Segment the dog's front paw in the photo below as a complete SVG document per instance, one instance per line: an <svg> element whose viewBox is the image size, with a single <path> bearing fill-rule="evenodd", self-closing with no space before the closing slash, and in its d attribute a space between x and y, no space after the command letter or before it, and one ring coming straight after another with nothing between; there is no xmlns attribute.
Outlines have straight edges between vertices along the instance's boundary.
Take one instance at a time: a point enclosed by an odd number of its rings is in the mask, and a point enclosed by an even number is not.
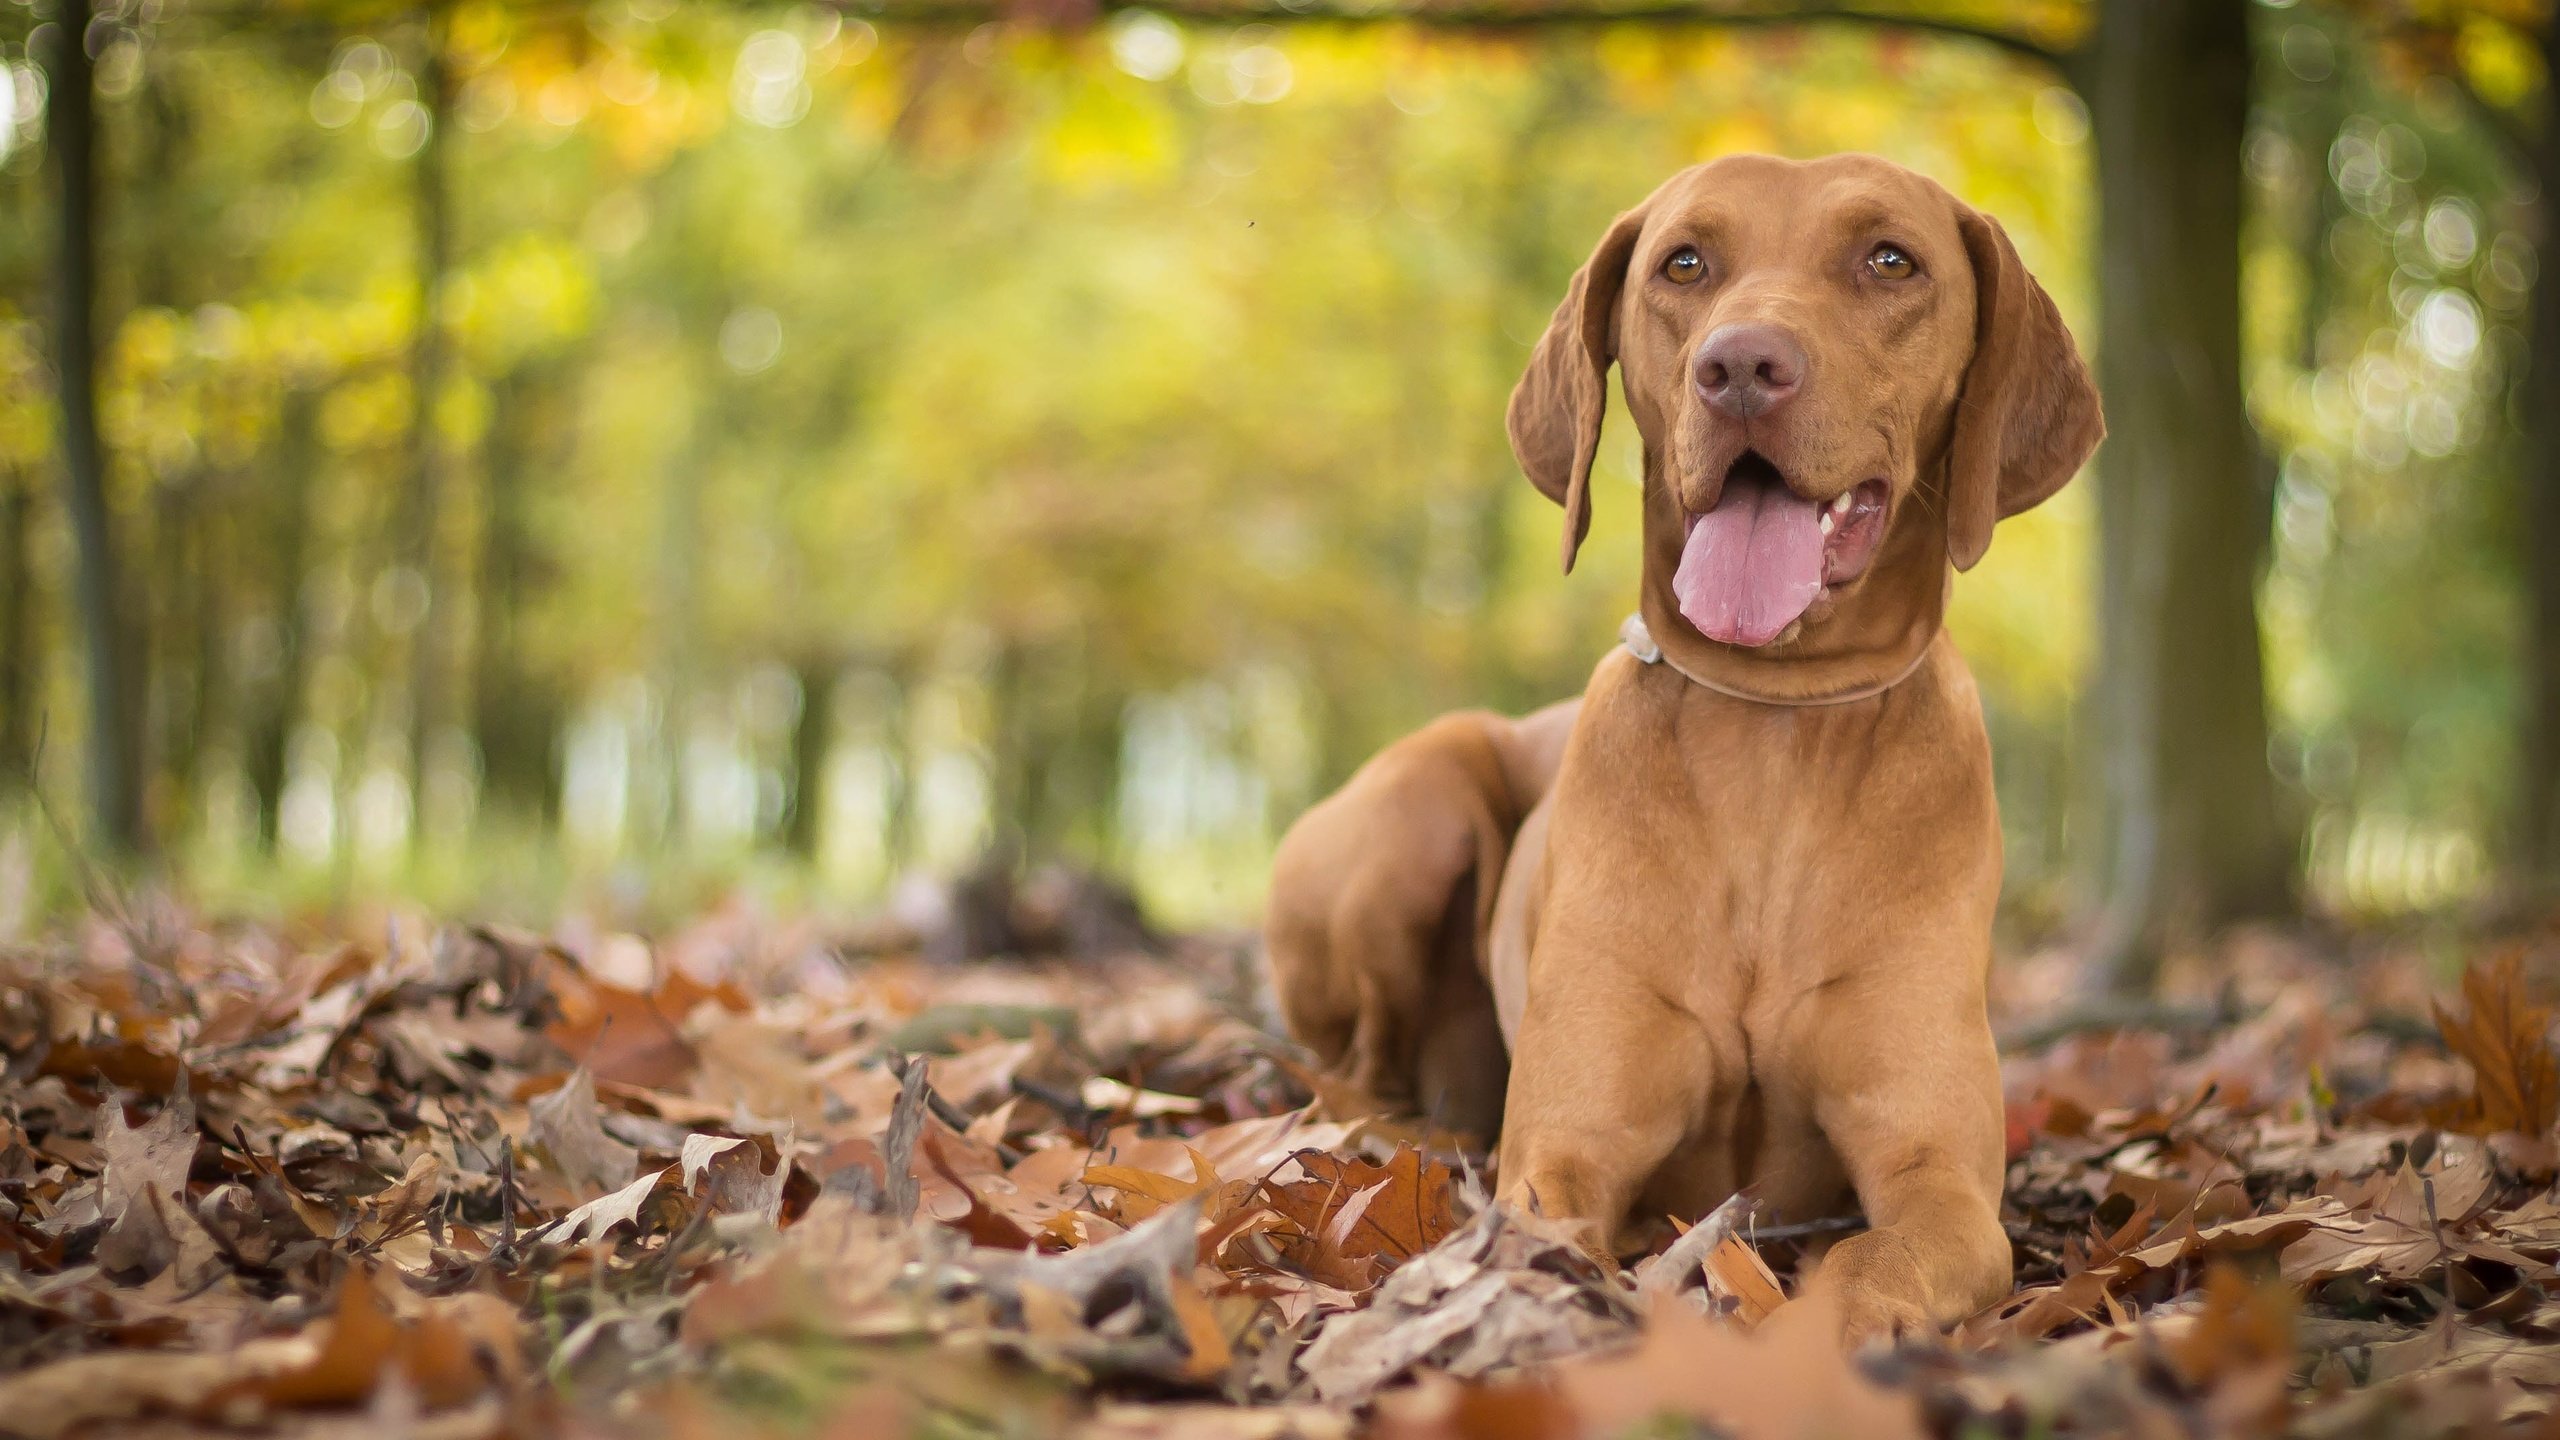
<svg viewBox="0 0 2560 1440"><path fill-rule="evenodd" d="M1837 1327L1843 1349L1856 1350L1874 1346L1891 1346L1904 1340L1932 1336L1938 1333L1938 1328L1919 1304L1900 1295L1850 1287L1836 1295Z"/></svg>
<svg viewBox="0 0 2560 1440"><path fill-rule="evenodd" d="M1834 1318L1841 1344L1851 1350L1937 1334L1939 1326L1926 1307L1927 1285L1920 1268L1893 1236L1870 1232L1839 1244L1822 1262L1810 1286L1809 1297L1820 1299L1826 1312Z"/></svg>

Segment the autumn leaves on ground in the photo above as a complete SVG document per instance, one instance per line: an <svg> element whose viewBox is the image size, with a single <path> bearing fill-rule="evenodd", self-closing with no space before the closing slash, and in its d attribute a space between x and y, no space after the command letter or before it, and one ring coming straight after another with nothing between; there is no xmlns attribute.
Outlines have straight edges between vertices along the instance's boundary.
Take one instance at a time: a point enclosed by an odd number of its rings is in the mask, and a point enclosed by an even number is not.
<svg viewBox="0 0 2560 1440"><path fill-rule="evenodd" d="M2085 1031L2008 1060L2015 1295L1941 1342L1844 1361L1802 1307L1780 1310L1809 1229L1757 1222L1745 1197L1614 1275L1542 1220L1486 1206L1482 1164L1325 1086L1257 1022L1253 958L1242 944L1179 940L1158 954L941 966L804 925L723 913L658 942L568 929L553 937L401 919L357 934L209 925L131 909L6 955L0 986L0 1430L29 1435L1245 1436L1552 1437L1717 1433L1745 1436L2548 1434L2560 1380L2553 1017L2528 999L2560 948L2488 942L2433 1015L2415 950L2274 943L2235 947L2226 1025L2169 1033Z"/></svg>

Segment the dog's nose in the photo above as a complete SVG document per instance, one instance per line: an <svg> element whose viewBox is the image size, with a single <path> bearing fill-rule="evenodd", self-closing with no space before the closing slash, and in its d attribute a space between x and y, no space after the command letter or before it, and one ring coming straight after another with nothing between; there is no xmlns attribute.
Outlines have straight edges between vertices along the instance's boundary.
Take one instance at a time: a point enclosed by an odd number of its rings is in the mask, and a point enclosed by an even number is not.
<svg viewBox="0 0 2560 1440"><path fill-rule="evenodd" d="M1737 324L1720 327L1709 335L1696 353L1692 379L1701 397L1720 412L1741 420L1768 414L1798 391L1807 367L1803 348L1783 330L1766 324Z"/></svg>

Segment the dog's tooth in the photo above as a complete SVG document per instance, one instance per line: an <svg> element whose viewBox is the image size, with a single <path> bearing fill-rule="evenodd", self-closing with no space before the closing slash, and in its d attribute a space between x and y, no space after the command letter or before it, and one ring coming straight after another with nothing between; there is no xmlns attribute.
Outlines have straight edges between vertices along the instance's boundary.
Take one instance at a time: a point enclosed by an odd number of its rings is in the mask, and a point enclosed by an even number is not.
<svg viewBox="0 0 2560 1440"><path fill-rule="evenodd" d="M1818 524L1822 534L1828 535L1833 531L1835 523L1835 513L1831 510L1827 510L1819 516Z"/></svg>
<svg viewBox="0 0 2560 1440"><path fill-rule="evenodd" d="M1845 515L1853 501L1854 491L1840 493L1829 505L1830 513L1835 516Z"/></svg>

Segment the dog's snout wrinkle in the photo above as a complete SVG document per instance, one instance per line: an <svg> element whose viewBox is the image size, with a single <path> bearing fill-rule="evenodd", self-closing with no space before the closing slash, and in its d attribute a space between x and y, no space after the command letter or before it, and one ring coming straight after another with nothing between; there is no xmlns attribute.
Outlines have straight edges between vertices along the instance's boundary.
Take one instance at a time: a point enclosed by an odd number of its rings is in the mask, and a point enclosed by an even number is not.
<svg viewBox="0 0 2560 1440"><path fill-rule="evenodd" d="M1710 333L1698 349L1692 367L1692 382L1701 398L1719 412L1746 422L1766 415L1800 391L1808 366L1803 346L1777 325L1756 324L1727 324Z"/></svg>

